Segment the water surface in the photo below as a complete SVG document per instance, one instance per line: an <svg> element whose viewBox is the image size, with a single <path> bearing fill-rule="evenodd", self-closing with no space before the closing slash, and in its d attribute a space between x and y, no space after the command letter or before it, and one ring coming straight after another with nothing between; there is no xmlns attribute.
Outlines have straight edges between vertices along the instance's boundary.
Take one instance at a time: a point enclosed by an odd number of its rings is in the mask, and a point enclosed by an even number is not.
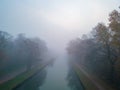
<svg viewBox="0 0 120 90"><path fill-rule="evenodd" d="M73 70L72 69L67 63L67 57L65 56L61 56L63 57L58 57L55 61L52 67L47 67L45 68L37 74L30 79L25 82L25 83L16 89L17 90L83 90L83 87L80 81Z"/></svg>

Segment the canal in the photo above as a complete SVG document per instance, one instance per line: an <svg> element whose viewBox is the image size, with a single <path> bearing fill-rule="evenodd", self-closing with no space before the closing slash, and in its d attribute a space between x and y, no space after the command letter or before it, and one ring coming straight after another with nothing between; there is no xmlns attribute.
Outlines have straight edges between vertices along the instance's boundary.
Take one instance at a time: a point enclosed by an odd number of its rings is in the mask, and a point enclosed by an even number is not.
<svg viewBox="0 0 120 90"><path fill-rule="evenodd" d="M57 57L57 58L54 63L53 66L49 66L45 68L31 78L27 80L22 84L18 86L15 90L84 90L82 85L80 81L77 77L75 73L69 65L68 66L67 57L65 56L60 56L62 57Z"/></svg>

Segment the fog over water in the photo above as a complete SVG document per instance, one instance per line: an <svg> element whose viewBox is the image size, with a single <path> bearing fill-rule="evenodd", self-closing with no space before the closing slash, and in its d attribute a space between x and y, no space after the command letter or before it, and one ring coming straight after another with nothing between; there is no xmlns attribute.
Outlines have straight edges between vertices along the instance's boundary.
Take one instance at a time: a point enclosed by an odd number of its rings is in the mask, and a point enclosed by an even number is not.
<svg viewBox="0 0 120 90"><path fill-rule="evenodd" d="M89 82L85 82L89 88L95 88L89 85L96 86L94 87L99 88L97 80L91 79L94 75L100 79L103 80L109 84L109 86L115 85L120 90L120 75L119 70L120 62L115 62L120 60L119 53L120 55L120 51L118 47L120 45L119 41L120 35L117 35L119 31L119 27L120 23L119 24L120 13L117 12L120 11L120 0L0 0L0 84L2 84L0 88L14 88L14 90L84 90L86 85L83 85L85 80ZM20 78L23 79L23 82L17 84L17 79L23 75L27 78ZM88 75L82 71L90 71L93 75ZM3 83L8 82L8 87ZM87 37L89 38L81 38L83 36ZM113 11L112 14L109 12ZM89 81L92 81L92 84ZM90 32L93 31L93 33Z"/></svg>

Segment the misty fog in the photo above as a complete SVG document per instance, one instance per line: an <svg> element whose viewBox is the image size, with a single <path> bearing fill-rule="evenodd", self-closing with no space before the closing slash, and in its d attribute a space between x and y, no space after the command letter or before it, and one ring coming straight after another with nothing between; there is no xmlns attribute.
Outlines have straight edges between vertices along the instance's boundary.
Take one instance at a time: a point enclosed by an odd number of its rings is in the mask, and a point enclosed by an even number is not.
<svg viewBox="0 0 120 90"><path fill-rule="evenodd" d="M73 0L62 0L58 1L54 0L37 0L35 1L31 0L19 1L13 0L11 1L7 0L3 0L5 1L0 1L0 13L1 11L0 18L0 30L5 31L15 36L20 33L26 33L28 37L29 36L31 37L35 36L39 37L44 40L45 40L48 46L49 47L55 50L60 51L64 49L62 48L65 48L67 43L72 39L77 37L81 37L83 35L81 34L86 34L90 32L91 28L95 26L97 22L107 22L108 13L112 10L117 8L118 5L119 7L119 2L118 0L114 1L114 0L107 1L101 0L102 1L96 0L91 1L87 0L83 1L79 0L71 1ZM92 14L88 14L91 13L92 11Z"/></svg>
<svg viewBox="0 0 120 90"><path fill-rule="evenodd" d="M120 90L120 81L119 79L120 75L119 71L120 57L119 41L120 21L120 0L1 0L0 3L0 90L57 90L103 90L107 90L103 87L112 88L109 90ZM86 85L84 81L88 81L90 84ZM97 82L98 86L94 83ZM102 81L102 84L98 81ZM96 87L93 89L90 87ZM87 76L86 71L88 74Z"/></svg>

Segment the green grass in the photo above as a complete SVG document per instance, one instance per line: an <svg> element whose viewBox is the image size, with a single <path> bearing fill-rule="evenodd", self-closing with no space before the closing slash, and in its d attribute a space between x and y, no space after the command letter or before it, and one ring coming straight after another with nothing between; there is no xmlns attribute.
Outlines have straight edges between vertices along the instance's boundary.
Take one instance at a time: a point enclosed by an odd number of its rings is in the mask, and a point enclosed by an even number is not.
<svg viewBox="0 0 120 90"><path fill-rule="evenodd" d="M74 68L74 69L80 80L84 86L85 90L98 90L98 89L91 81L90 79L89 81L89 79L82 71L75 67Z"/></svg>
<svg viewBox="0 0 120 90"><path fill-rule="evenodd" d="M27 79L31 77L36 73L39 71L37 70L40 70L50 63L51 62L48 62L43 65L40 65L39 67L31 69L31 70L23 73L8 81L0 85L0 90L11 90L17 86L18 85L25 81Z"/></svg>
<svg viewBox="0 0 120 90"><path fill-rule="evenodd" d="M99 90L97 86L91 81L91 79L86 76L76 65L73 65L73 67L76 73L81 81L85 88L85 90ZM110 86L106 84L106 83L102 81L97 78L96 77L94 81L97 83L101 86L103 86L101 87L105 89L103 90L116 90L114 89ZM90 75L91 77L92 79L92 75Z"/></svg>

